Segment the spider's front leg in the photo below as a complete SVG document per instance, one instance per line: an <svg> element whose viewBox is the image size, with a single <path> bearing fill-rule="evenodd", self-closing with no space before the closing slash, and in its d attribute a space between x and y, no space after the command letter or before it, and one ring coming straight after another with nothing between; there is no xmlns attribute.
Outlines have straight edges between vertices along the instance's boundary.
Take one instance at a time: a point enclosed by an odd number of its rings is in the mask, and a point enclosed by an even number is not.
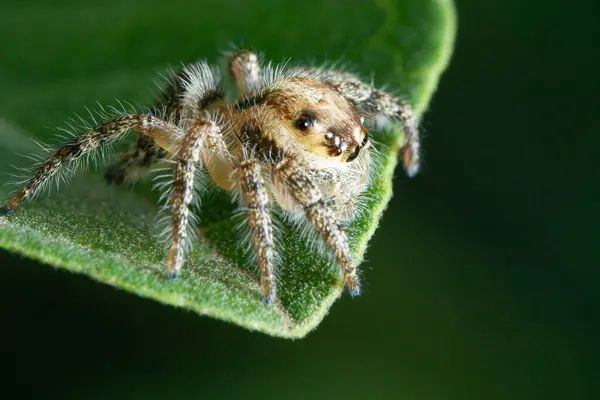
<svg viewBox="0 0 600 400"><path fill-rule="evenodd" d="M362 104L366 112L373 115L381 115L385 117L390 117L401 122L405 133L402 153L404 169L409 177L413 177L419 172L421 161L421 146L418 128L419 121L411 106L406 101L398 99L385 92L373 88L370 96Z"/></svg>
<svg viewBox="0 0 600 400"><path fill-rule="evenodd" d="M252 241L257 257L258 262L261 272L261 287L264 297L265 303L272 303L276 296L276 288L274 272L275 256L276 256L273 226L268 207L270 200L262 175L261 165L258 160L252 159L248 159L241 162L236 168L240 185L240 189L243 203L248 213L248 219L251 232Z"/></svg>
<svg viewBox="0 0 600 400"><path fill-rule="evenodd" d="M325 205L325 199L321 191L306 172L305 168L293 158L287 158L277 164L273 171L275 184L282 185L286 192L302 207L306 217L316 229L326 244L333 250L342 270L346 287L352 296L360 295L360 283L356 268L352 260L347 236L336 217Z"/></svg>
<svg viewBox="0 0 600 400"><path fill-rule="evenodd" d="M33 175L17 193L10 199L5 207L0 209L0 214L9 215L26 201L30 199L44 187L63 168L66 162L77 162L84 156L90 154L103 146L121 139L131 129L137 132L146 134L166 148L170 146L179 132L177 127L150 114L129 114L114 119L82 134L77 138L63 146L34 171Z"/></svg>

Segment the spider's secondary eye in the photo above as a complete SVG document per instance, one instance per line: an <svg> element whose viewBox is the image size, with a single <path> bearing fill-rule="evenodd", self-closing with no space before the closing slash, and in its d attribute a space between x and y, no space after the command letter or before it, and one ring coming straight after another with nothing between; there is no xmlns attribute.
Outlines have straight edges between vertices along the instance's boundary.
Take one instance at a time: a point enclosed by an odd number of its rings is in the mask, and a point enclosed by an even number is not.
<svg viewBox="0 0 600 400"><path fill-rule="evenodd" d="M357 158L360 152L360 146L357 146L356 148L350 155L347 159L346 162L350 162Z"/></svg>
<svg viewBox="0 0 600 400"><path fill-rule="evenodd" d="M302 131L304 131L311 127L315 122L316 120L314 114L310 113L304 113L296 120L295 124L296 128Z"/></svg>
<svg viewBox="0 0 600 400"><path fill-rule="evenodd" d="M368 133L366 129L363 130L364 135L365 135L361 144L361 147L367 146L366 145L368 141Z"/></svg>

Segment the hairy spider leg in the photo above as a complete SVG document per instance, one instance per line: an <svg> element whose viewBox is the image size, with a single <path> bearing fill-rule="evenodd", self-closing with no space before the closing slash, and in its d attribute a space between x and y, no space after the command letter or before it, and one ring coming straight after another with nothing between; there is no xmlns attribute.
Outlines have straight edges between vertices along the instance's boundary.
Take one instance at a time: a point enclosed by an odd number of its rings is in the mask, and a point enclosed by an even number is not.
<svg viewBox="0 0 600 400"><path fill-rule="evenodd" d="M260 161L246 156L253 151L253 144L244 139L240 143L245 149L241 151L245 159L237 165L237 171L240 184L241 197L243 205L247 210L252 242L256 255L261 274L261 286L265 303L272 303L276 297L275 266L276 255L275 244L275 235L273 224L268 206L270 202L269 194L262 175L263 171ZM254 53L246 50L230 54L229 69L232 77L241 96L251 93L260 86L262 78L262 72L258 57ZM241 129L247 129L246 125Z"/></svg>
<svg viewBox="0 0 600 400"><path fill-rule="evenodd" d="M190 225L190 212L189 205L193 201L196 170L204 165L211 171L218 157L230 166L234 165L235 161L229 151L222 135L221 128L218 123L205 117L198 117L188 130L179 146L175 151L176 159L173 182L173 189L171 197L171 207L172 235L168 261L168 278L174 278L178 276L184 263L186 247L192 236L189 231Z"/></svg>
<svg viewBox="0 0 600 400"><path fill-rule="evenodd" d="M334 253L341 267L347 289L352 296L360 295L360 283L356 268L351 259L348 241L346 234L339 222L325 204L325 199L322 193L303 167L293 158L289 157L277 164L273 171L274 183L283 186L302 208L307 219L316 229L326 244Z"/></svg>
<svg viewBox="0 0 600 400"><path fill-rule="evenodd" d="M8 202L6 207L0 210L0 214L10 214L19 207L22 203L31 198L64 168L66 162L77 162L84 156L96 151L102 146L109 144L123 138L129 130L145 134L160 142L165 146L170 146L180 132L176 126L149 114L127 114L104 123L93 129L82 134L72 141L64 145L34 171L32 176L25 184Z"/></svg>
<svg viewBox="0 0 600 400"><path fill-rule="evenodd" d="M188 233L190 214L189 206L193 199L194 191L195 172L201 160L201 148L207 132L219 128L209 120L199 119L191 127L185 135L176 154L177 159L174 171L173 188L171 201L172 219L172 236L168 259L168 278L174 278L178 276L184 263L186 242L190 239Z"/></svg>
<svg viewBox="0 0 600 400"><path fill-rule="evenodd" d="M237 167L237 172L239 176L242 199L244 206L247 210L252 242L255 250L261 273L261 287L264 297L265 303L272 303L276 296L276 285L274 272L276 255L274 231L273 225L268 207L270 200L269 195L262 174L261 166L258 160L252 159L248 159L241 162Z"/></svg>

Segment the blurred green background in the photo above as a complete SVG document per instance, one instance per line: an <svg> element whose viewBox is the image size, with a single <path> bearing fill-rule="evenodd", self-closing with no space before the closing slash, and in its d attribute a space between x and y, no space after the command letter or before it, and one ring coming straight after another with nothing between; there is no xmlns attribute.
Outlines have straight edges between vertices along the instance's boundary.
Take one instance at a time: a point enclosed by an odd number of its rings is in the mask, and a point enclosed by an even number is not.
<svg viewBox="0 0 600 400"><path fill-rule="evenodd" d="M358 300L343 296L317 330L298 342L276 339L136 297L88 279L0 252L0 345L4 390L18 389L20 397L93 398L332 398L472 399L599 398L598 291L600 256L594 246L600 224L597 155L597 98L595 47L598 11L554 0L486 2L464 0L457 3L459 26L455 55L424 118L425 166L419 178L410 181L398 170L393 199L370 246L363 268L367 288ZM224 38L190 37L191 27L178 28L149 26L147 37L143 21L133 28L119 16L124 10L117 1L89 7L80 2L61 1L59 6L41 3L36 13L18 13L19 2L2 2L12 12L0 13L0 88L11 96L0 96L0 114L12 116L30 129L39 127L26 121L39 115L29 97L59 99L62 85L87 85L87 73L96 77L86 97L69 96L53 109L44 103L44 121L61 122L65 109L79 112L81 105L139 95L139 88L116 76L122 54L110 54L113 41L125 36L131 53L127 60L147 82L155 76L156 65L204 55L211 57ZM14 43L32 43L46 57L52 55L45 40L45 30L66 32L52 71L35 70L37 53L18 49ZM96 57L82 59L69 53L98 37L106 37L106 48L97 48ZM289 52L307 58L328 52L314 40L320 33L308 32L305 47ZM311 2L291 3L298 13L287 13L294 23L311 22ZM73 8L90 29L76 32L60 17ZM340 11L340 18L364 18L359 1ZM24 80L2 77L3 66L22 65ZM360 61L360 50L349 45L337 54ZM158 12L207 12L191 3L191 10L174 10L166 3ZM275 27L252 35L259 41L277 33ZM22 18L38 28L34 31L19 30ZM244 24L244 12L227 16ZM357 22L356 38L369 33ZM286 19L269 23L285 28ZM105 20L94 22L101 9Z"/></svg>

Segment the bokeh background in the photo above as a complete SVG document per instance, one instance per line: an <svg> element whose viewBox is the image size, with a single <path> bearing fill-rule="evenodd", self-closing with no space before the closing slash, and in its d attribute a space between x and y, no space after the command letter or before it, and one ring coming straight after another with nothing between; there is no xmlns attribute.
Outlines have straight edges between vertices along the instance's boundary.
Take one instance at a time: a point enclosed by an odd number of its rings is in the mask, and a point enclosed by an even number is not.
<svg viewBox="0 0 600 400"><path fill-rule="evenodd" d="M597 10L555 0L485 2L458 0L459 27L455 55L424 118L426 163L419 178L409 181L398 170L394 196L368 251L364 274L368 287L360 299L341 298L317 330L298 342L276 339L151 301L0 251L0 359L2 388L23 397L56 398L219 398L304 399L308 398L495 399L600 399L598 291L600 258L596 242L600 224L598 170L597 58L592 57L598 38ZM169 61L172 55L156 54L147 39L163 50L176 40L176 48L184 48L186 39L206 43L210 38L177 37L177 31L165 31L164 42L158 37L146 38L142 23L132 32L119 17L119 2L87 6L63 0L58 7L42 2L37 13L0 13L0 68L19 57L26 77L61 74L59 63L54 71L36 71L26 61L37 56L14 49L11 34L44 47L44 30L69 30L68 22L61 23L61 12L77 4L78 16L92 26L87 32L72 32L74 43L93 38L95 28L111 32L110 20L134 43L129 63ZM86 71L117 71L121 55L99 48L93 63L74 57L64 60L64 76L73 76L74 84L84 84ZM12 81L13 88L23 87L22 95L1 96L0 105L22 120L36 109L23 109L31 83ZM109 75L106 83L97 82L90 95L128 98L127 84ZM292 20L311 22L310 7L294 1ZM78 111L83 99L66 97L54 116L58 122L63 109ZM10 31L20 23L19 18L33 20L36 32ZM340 11L340 17L360 17L360 1ZM95 11L113 6L113 17L94 24ZM48 96L59 100L60 86L48 86ZM212 50L212 45L199 45L190 51ZM14 11L19 2L2 2ZM311 54L311 42L299 54ZM184 12L207 12L193 7Z"/></svg>

